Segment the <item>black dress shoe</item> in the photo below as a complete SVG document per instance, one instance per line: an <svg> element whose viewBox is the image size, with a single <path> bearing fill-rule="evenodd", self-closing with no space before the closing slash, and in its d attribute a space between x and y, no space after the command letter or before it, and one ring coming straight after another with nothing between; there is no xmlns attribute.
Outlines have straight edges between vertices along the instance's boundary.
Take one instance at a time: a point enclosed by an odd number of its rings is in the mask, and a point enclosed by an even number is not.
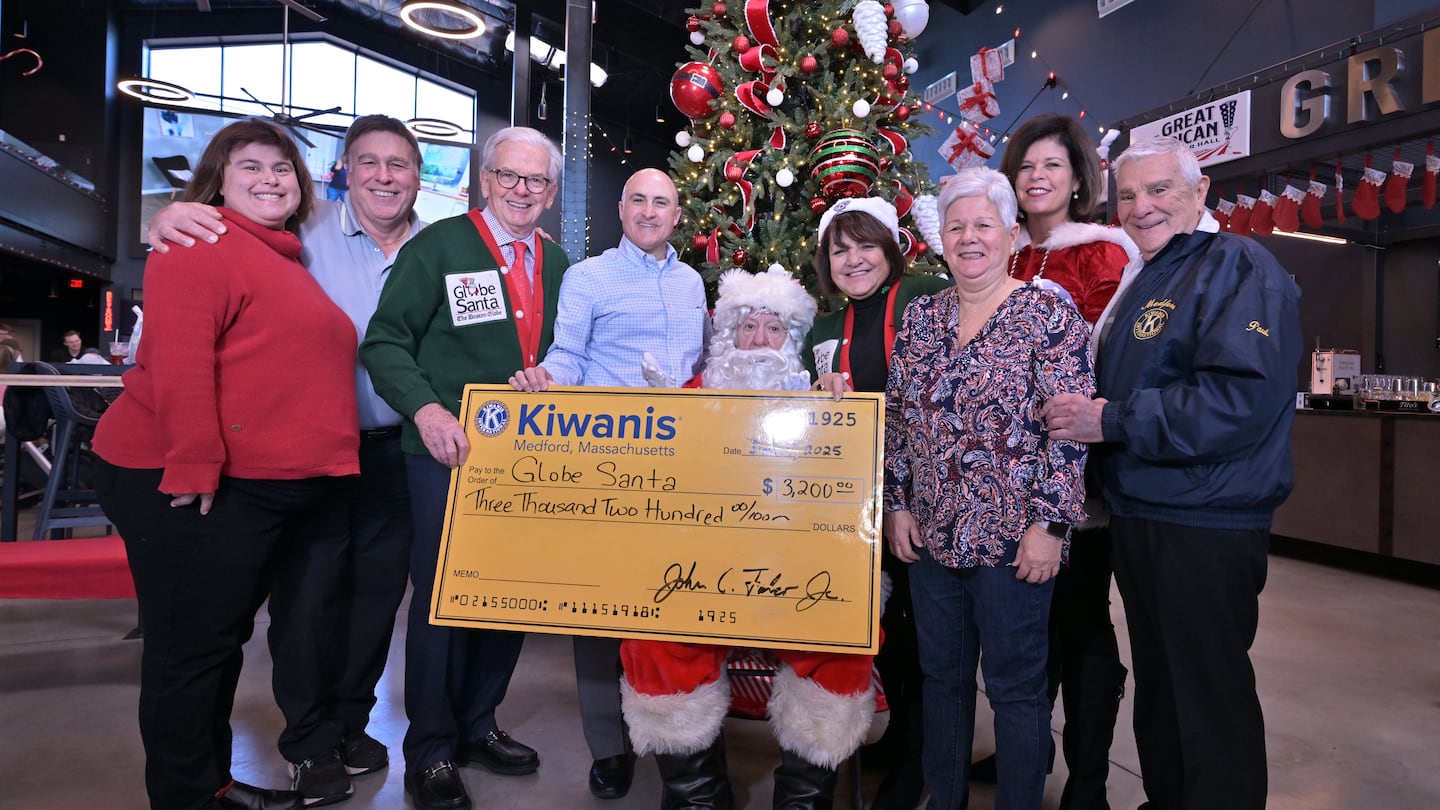
<svg viewBox="0 0 1440 810"><path fill-rule="evenodd" d="M468 810L472 805L463 782L453 763L449 761L439 761L417 773L406 774L406 787L412 798L416 810Z"/></svg>
<svg viewBox="0 0 1440 810"><path fill-rule="evenodd" d="M628 753L593 761L589 776L589 789L594 796L603 799L616 799L626 795L632 784L634 765Z"/></svg>
<svg viewBox="0 0 1440 810"><path fill-rule="evenodd" d="M472 762L478 764L495 773L503 775L523 775L535 772L539 764L538 752L512 738L501 729L489 733L480 741L465 744L461 750L462 762Z"/></svg>
<svg viewBox="0 0 1440 810"><path fill-rule="evenodd" d="M293 791L268 789L261 788L236 781L232 781L228 786L216 794L216 800L219 806L228 810L301 810L303 805L299 794Z"/></svg>

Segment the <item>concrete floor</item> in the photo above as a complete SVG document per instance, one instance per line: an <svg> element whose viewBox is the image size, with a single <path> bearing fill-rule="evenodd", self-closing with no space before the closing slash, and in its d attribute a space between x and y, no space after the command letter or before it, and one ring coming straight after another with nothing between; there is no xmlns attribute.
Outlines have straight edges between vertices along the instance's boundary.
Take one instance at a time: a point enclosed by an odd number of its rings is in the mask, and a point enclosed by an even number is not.
<svg viewBox="0 0 1440 810"><path fill-rule="evenodd" d="M1440 807L1440 600L1434 590L1273 555L1254 655L1267 720L1271 810L1407 809ZM120 639L136 622L133 601L0 601L0 810L124 810L144 808L143 754L134 723L140 643ZM564 637L531 635L500 716L502 726L541 752L541 771L526 777L500 777L474 767L462 769L476 808L655 808L658 803L658 778L651 758L639 761L634 788L625 799L607 802L593 799L585 788L589 759L580 731L569 641ZM243 781L276 787L288 781L284 765L273 747L282 722L269 694L269 657L261 640L252 641L234 715L236 738L235 775ZM776 750L763 723L732 720L727 728L731 774L743 808L768 808ZM1133 809L1143 800L1127 697L1116 734L1108 799L1115 810ZM402 620L370 731L390 746L396 760L405 723L401 698ZM353 810L407 807L400 767L356 780L355 796L342 806ZM982 698L976 751L992 750L991 719ZM1058 808L1064 765L1059 760L1047 786L1045 808ZM994 807L991 788L976 786L970 806L979 810ZM866 772L861 785L868 800L882 774ZM1125 643L1119 597L1112 611ZM264 637L263 612L255 636Z"/></svg>

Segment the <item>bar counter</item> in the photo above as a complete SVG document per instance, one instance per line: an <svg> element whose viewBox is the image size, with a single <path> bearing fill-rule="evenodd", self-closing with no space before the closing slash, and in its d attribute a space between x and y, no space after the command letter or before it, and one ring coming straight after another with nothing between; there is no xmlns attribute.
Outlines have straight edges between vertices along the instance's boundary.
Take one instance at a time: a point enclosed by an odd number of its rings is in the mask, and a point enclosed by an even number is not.
<svg viewBox="0 0 1440 810"><path fill-rule="evenodd" d="M1295 490L1275 514L1272 534L1402 559L1440 565L1440 487L1440 415L1418 413L1297 409L1293 433Z"/></svg>

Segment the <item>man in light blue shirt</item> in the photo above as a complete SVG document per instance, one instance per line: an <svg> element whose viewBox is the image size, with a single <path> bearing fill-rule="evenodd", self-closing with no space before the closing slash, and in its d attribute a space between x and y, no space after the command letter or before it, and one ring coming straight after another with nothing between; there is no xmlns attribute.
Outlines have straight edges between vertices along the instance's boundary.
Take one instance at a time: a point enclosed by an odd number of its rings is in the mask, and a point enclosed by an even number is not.
<svg viewBox="0 0 1440 810"><path fill-rule="evenodd" d="M641 368L647 352L671 379L688 380L699 371L708 324L704 284L696 270L680 260L668 241L681 216L676 186L663 171L643 168L628 180L618 207L624 235L619 246L576 264L567 271L560 289L552 343L542 364L516 372L509 380L518 391L544 391L550 384L623 387L647 387ZM574 640L576 669L584 731L594 760L589 779L591 793L600 798L618 798L628 793L633 773L621 713L619 686L619 639L577 636Z"/></svg>

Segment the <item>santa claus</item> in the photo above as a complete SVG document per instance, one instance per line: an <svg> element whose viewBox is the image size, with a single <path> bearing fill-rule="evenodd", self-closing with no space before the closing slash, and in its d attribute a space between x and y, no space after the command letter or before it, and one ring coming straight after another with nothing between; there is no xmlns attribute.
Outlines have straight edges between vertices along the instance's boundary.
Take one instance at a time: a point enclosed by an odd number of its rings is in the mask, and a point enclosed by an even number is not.
<svg viewBox="0 0 1440 810"><path fill-rule="evenodd" d="M714 645L626 639L620 648L625 674L621 685L623 711L637 754L654 752L663 782L661 809L734 808L720 729L732 701L725 665L734 648ZM871 656L785 650L773 650L776 674L767 709L783 755L774 777L774 808L831 808L838 766L859 747L876 711ZM798 354L816 313L816 302L790 274L777 267L759 275L733 269L721 277L706 367L698 380L705 389L806 390L811 383Z"/></svg>

